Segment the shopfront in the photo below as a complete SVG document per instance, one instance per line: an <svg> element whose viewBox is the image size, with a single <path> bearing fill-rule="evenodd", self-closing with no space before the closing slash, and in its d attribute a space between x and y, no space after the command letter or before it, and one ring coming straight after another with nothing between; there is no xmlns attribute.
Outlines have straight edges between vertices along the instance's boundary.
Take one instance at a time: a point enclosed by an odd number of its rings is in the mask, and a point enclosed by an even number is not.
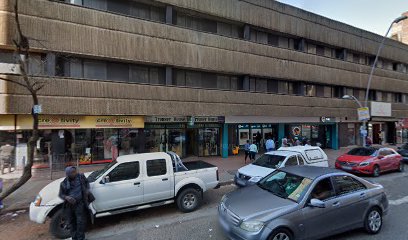
<svg viewBox="0 0 408 240"><path fill-rule="evenodd" d="M145 145L145 152L166 151L171 151L176 152L180 157L197 156L219 156L221 153L221 131L224 118L222 117L167 117L153 116L151 117L146 117L144 122L146 122L144 131L146 144Z"/></svg>
<svg viewBox="0 0 408 240"><path fill-rule="evenodd" d="M115 159L119 156L138 152L140 142L144 126L144 118L140 116L78 116L56 115L39 115L39 139L37 142L34 160L34 166L48 166L51 159L64 159L60 161L78 161L82 164L86 164L108 162ZM31 135L32 123L31 115L1 116L0 139L8 138L16 148L16 165L23 165L26 158L26 152L28 139Z"/></svg>

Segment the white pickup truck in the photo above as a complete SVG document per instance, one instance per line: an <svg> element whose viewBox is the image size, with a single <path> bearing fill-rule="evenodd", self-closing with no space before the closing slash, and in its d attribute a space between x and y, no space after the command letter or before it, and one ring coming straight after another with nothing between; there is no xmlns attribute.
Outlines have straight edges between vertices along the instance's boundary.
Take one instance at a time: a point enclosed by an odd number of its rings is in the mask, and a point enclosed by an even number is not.
<svg viewBox="0 0 408 240"><path fill-rule="evenodd" d="M204 192L210 189L219 187L218 168L208 163L200 161L182 163L179 157L174 153L159 152L121 156L101 170L84 174L89 179L91 191L97 199L89 205L92 212L91 219L96 218L168 204L176 202L180 210L184 212L190 212L195 210L200 206ZM30 206L30 220L39 223L45 223L47 217L51 218L50 225L50 231L56 238L69 238L69 232L62 209L63 200L58 197L59 188L62 178L52 182L43 188Z"/></svg>

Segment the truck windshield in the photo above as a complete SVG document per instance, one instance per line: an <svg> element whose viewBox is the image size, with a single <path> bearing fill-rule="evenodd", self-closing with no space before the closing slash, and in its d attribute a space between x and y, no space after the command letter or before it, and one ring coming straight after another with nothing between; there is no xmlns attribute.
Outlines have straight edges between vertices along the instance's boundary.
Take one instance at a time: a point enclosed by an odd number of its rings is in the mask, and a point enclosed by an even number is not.
<svg viewBox="0 0 408 240"><path fill-rule="evenodd" d="M261 180L257 185L261 188L272 193L273 194L278 196L282 198L289 199L296 202L300 202L306 193L312 182L311 179L295 175L278 170Z"/></svg>
<svg viewBox="0 0 408 240"><path fill-rule="evenodd" d="M116 160L111 162L110 163L105 165L103 169L92 172L88 177L88 181L91 182L93 182L101 176L109 169L114 165L117 163Z"/></svg>
<svg viewBox="0 0 408 240"><path fill-rule="evenodd" d="M260 167L272 168L276 169L280 167L280 166L283 162L285 158L285 156L275 155L264 154L255 161L254 160L253 165L262 166Z"/></svg>

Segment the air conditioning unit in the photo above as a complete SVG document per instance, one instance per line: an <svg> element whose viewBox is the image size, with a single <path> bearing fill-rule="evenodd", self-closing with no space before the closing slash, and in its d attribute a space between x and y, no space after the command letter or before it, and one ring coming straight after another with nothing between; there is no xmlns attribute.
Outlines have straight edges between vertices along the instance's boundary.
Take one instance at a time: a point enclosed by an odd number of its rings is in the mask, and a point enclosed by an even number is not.
<svg viewBox="0 0 408 240"><path fill-rule="evenodd" d="M17 74L15 75L21 74L19 64L9 63L0 63L0 74Z"/></svg>

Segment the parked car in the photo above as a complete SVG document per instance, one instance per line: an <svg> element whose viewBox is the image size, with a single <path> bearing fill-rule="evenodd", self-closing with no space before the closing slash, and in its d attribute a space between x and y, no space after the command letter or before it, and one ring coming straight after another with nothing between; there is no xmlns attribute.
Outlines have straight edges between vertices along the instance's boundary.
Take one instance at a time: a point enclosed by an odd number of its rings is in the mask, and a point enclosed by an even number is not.
<svg viewBox="0 0 408 240"><path fill-rule="evenodd" d="M403 161L407 163L408 163L408 143L403 144L401 147L398 147L398 151L397 152L403 157Z"/></svg>
<svg viewBox="0 0 408 240"><path fill-rule="evenodd" d="M275 151L267 152L252 163L241 168L237 172L234 179L236 185L242 187L255 184L264 177L268 175L277 169L287 166L304 165L319 166L324 167L328 167L328 160L327 156L323 150L319 147L309 146L297 146L293 147L282 147Z"/></svg>
<svg viewBox="0 0 408 240"><path fill-rule="evenodd" d="M345 172L330 168L307 166L294 166L279 169L263 179L256 185L245 187L224 195L218 208L219 220L222 229L230 239L241 240L274 240L278 239L293 240L310 240L319 239L354 229L363 228L369 233L374 234L380 232L383 221L383 216L388 213L388 201L382 186L368 181Z"/></svg>
<svg viewBox="0 0 408 240"><path fill-rule="evenodd" d="M351 150L347 153L341 156L336 160L335 167L342 170L354 173L370 175L377 177L384 172L393 171L397 170L401 172L404 171L404 165L402 162L402 156L395 151L394 149L390 148L361 147L360 147Z"/></svg>
<svg viewBox="0 0 408 240"><path fill-rule="evenodd" d="M209 189L219 187L218 168L208 163L200 161L182 163L179 157L174 153L150 153L121 156L101 170L86 174L89 181L91 190L96 199L90 206L92 213L92 219L132 211L169 204L176 202L179 209L183 212L190 212L196 210L202 202L202 194ZM47 217L51 218L50 225L51 233L58 238L68 238L70 234L62 211L63 200L58 197L59 187L63 177L44 187L30 206L30 220L39 223L45 223Z"/></svg>

